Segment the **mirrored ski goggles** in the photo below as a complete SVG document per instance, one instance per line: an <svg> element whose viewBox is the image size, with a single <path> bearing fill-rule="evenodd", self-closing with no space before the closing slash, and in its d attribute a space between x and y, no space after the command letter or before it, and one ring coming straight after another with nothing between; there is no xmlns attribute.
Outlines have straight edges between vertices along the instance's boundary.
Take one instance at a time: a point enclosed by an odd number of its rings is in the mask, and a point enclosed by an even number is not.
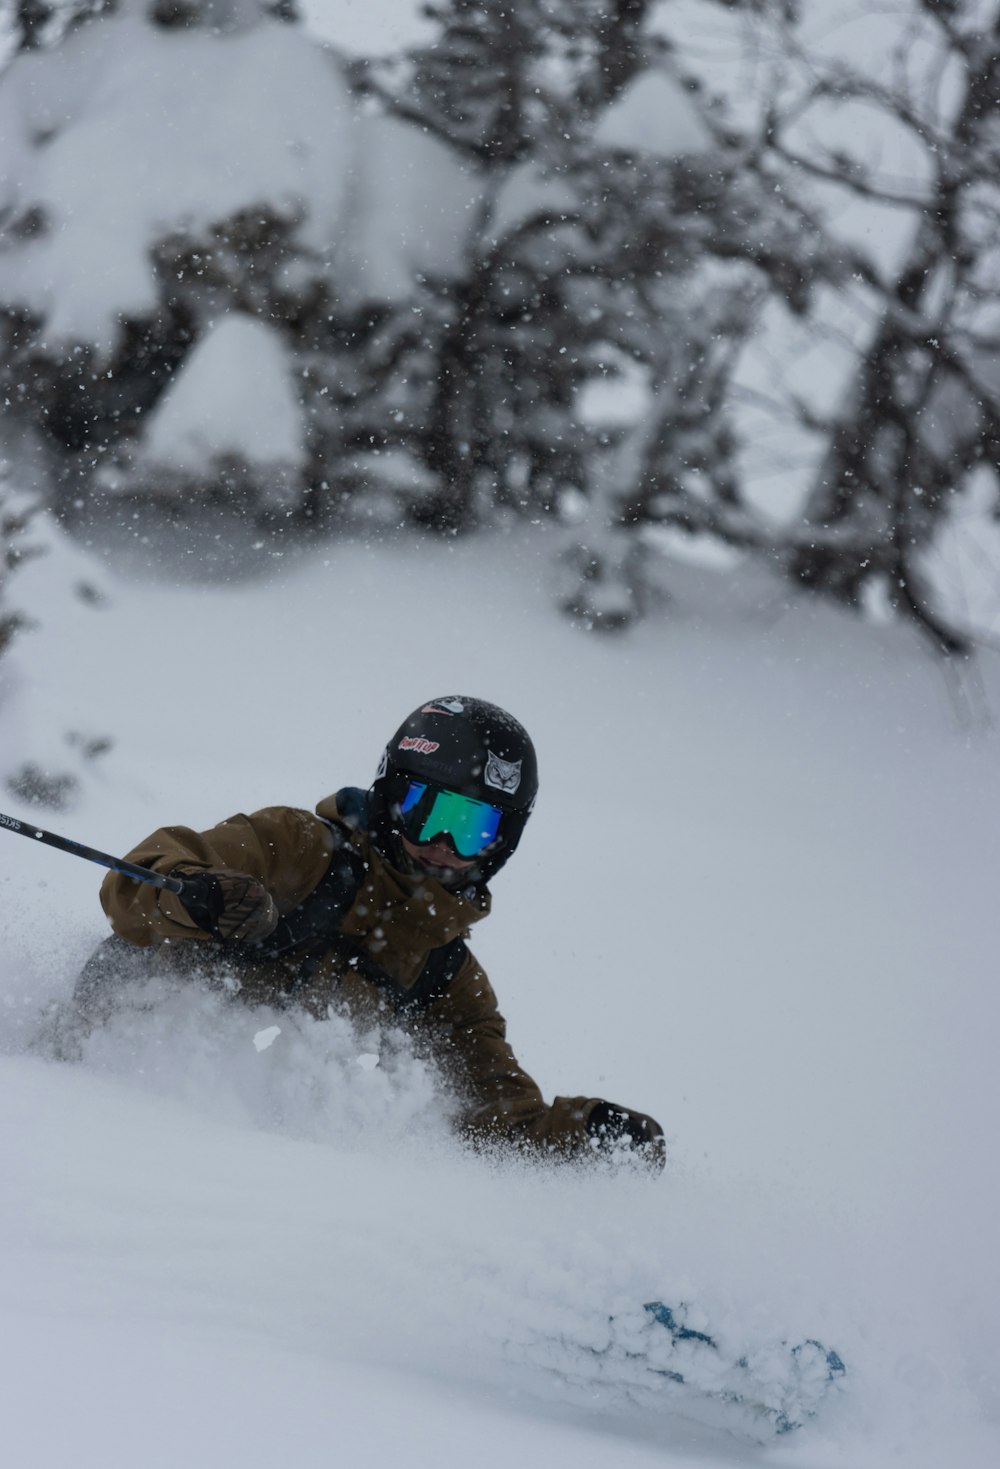
<svg viewBox="0 0 1000 1469"><path fill-rule="evenodd" d="M412 843L424 843L445 834L450 836L459 856L468 859L478 855L497 840L503 814L502 809L442 788L411 780L400 804L401 822L404 834Z"/></svg>

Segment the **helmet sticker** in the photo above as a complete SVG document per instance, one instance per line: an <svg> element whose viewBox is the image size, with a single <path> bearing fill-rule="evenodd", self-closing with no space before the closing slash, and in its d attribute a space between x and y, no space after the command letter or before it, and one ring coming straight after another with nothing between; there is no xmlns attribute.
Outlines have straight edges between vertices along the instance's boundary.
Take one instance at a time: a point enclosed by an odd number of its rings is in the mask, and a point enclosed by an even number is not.
<svg viewBox="0 0 1000 1469"><path fill-rule="evenodd" d="M491 751L488 751L484 780L486 785L509 794L516 792L521 782L521 771L522 761L510 762L502 760Z"/></svg>
<svg viewBox="0 0 1000 1469"><path fill-rule="evenodd" d="M388 769L389 755L389 749L386 745L382 753L376 773L375 779L380 781L386 774Z"/></svg>
<svg viewBox="0 0 1000 1469"><path fill-rule="evenodd" d="M400 740L398 748L405 751L412 751L423 754L431 754L439 749L439 742L430 740L424 737L417 737L405 736Z"/></svg>
<svg viewBox="0 0 1000 1469"><path fill-rule="evenodd" d="M458 699L446 699L422 706L421 713L444 714L458 715L465 712L465 705Z"/></svg>

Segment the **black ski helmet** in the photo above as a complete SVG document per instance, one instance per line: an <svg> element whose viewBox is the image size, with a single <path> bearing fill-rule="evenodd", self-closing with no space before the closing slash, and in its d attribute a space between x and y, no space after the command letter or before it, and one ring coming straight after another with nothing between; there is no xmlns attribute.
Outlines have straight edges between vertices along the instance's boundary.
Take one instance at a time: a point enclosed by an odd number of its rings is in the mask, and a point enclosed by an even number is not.
<svg viewBox="0 0 1000 1469"><path fill-rule="evenodd" d="M400 840L400 806L411 781L418 780L493 805L503 811L496 844L476 866L475 880L486 881L504 865L517 846L534 802L538 785L536 753L526 730L513 716L492 703L464 696L451 696L428 701L411 713L392 737L385 750L370 793L369 826L376 845L395 865L405 865Z"/></svg>

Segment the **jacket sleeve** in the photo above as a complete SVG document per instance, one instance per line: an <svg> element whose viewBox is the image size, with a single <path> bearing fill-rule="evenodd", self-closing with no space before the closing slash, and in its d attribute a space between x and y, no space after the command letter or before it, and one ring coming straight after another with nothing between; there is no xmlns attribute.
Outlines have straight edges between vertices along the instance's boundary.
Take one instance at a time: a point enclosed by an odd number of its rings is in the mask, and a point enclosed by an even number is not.
<svg viewBox="0 0 1000 1469"><path fill-rule="evenodd" d="M547 1105L538 1086L519 1065L506 1037L506 1024L487 976L470 953L453 983L426 1015L438 1034L440 1049L437 1054L463 1106L458 1129L473 1140L506 1142L549 1153L579 1155L590 1151L586 1122L600 1098L557 1097Z"/></svg>
<svg viewBox="0 0 1000 1469"><path fill-rule="evenodd" d="M202 870L224 868L253 876L267 886L281 914L291 911L311 892L327 869L334 845L326 823L308 811L274 806L249 815L237 814L201 834L182 825L159 829L128 854L128 860L166 874L179 866ZM175 894L110 872L101 886L101 902L116 934L136 945L148 946L165 941L204 940L211 936L196 926Z"/></svg>

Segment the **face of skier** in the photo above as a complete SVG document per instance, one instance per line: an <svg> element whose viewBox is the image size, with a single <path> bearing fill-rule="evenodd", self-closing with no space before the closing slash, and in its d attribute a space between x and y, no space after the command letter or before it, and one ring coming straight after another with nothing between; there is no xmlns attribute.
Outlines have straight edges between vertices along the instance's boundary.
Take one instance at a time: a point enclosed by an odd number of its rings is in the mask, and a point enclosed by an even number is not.
<svg viewBox="0 0 1000 1469"><path fill-rule="evenodd" d="M463 859L456 854L450 842L438 837L428 843L416 844L401 835L402 847L414 865L443 883L466 872L475 866L475 859Z"/></svg>
<svg viewBox="0 0 1000 1469"><path fill-rule="evenodd" d="M483 860L500 844L504 811L498 806L412 776L404 776L398 785L395 809L398 835L404 859L414 871L426 873L447 887L461 887L480 879Z"/></svg>

